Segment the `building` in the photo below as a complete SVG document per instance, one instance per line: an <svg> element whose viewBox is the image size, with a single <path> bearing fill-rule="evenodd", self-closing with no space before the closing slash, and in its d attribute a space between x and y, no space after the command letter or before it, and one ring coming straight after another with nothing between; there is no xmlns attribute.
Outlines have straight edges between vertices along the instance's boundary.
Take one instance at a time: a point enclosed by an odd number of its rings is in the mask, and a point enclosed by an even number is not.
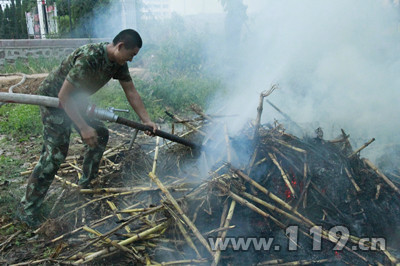
<svg viewBox="0 0 400 266"><path fill-rule="evenodd" d="M52 5L46 5L45 1L37 1L37 6L30 11L25 13L29 38L41 39L45 39L52 35L56 35L58 31L57 18L57 9L56 4Z"/></svg>
<svg viewBox="0 0 400 266"><path fill-rule="evenodd" d="M11 5L11 1L9 0L0 0L0 5L2 8L3 11L7 5L8 6Z"/></svg>
<svg viewBox="0 0 400 266"><path fill-rule="evenodd" d="M142 0L142 5L141 9L142 19L163 19L171 17L170 0Z"/></svg>

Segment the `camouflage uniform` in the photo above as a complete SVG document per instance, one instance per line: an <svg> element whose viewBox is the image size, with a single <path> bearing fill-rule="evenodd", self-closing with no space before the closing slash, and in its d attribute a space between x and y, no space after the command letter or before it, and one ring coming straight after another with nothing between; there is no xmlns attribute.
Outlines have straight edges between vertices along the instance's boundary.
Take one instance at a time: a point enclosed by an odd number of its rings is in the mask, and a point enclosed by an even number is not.
<svg viewBox="0 0 400 266"><path fill-rule="evenodd" d="M86 152L84 156L83 167L83 175L78 184L84 187L96 176L102 155L106 147L108 139L108 130L101 121L88 118L85 113L87 106L86 101L82 101L82 94L90 95L94 93L107 83L112 78L124 81L132 81L126 63L122 66L108 60L106 47L107 43L99 43L97 44L91 44L80 47L63 60L60 66L52 72L48 76L39 87L39 94L47 96L57 97L65 78L78 89L76 95L72 96L74 100L78 102L81 115L90 126L95 129L98 135L98 145L93 148L86 145ZM65 159L67 155L72 124L77 129L69 117L64 110L56 108L40 107L43 125L43 137L44 141L40 158L29 179L27 187L26 194L22 199L23 209L22 219L27 221L36 215L42 203L46 193L60 165Z"/></svg>

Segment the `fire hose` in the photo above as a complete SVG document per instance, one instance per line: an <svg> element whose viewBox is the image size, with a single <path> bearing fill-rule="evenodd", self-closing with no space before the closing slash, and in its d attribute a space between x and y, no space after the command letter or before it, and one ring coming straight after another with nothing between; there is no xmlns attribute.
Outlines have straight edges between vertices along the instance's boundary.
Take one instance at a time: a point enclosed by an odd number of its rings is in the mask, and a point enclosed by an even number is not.
<svg viewBox="0 0 400 266"><path fill-rule="evenodd" d="M4 93L0 92L0 102L11 103L15 103L37 105L56 108L62 108L58 98L45 96L25 94L15 93ZM153 128L119 116L113 112L114 108L105 109L99 108L94 105L87 107L87 112L88 116L93 117L97 119L113 122L120 124L143 131L148 131L153 132ZM154 135L164 138L169 140L189 147L193 149L200 149L201 146L185 139L158 129L154 131Z"/></svg>

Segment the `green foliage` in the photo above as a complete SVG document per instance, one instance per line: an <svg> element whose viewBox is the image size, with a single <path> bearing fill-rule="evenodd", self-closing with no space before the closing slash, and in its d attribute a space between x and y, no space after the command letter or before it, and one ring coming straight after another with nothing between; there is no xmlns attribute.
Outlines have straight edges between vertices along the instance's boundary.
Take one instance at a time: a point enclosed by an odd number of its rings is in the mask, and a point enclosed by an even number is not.
<svg viewBox="0 0 400 266"><path fill-rule="evenodd" d="M63 0L55 0L56 4L57 4L59 29L60 36L76 37L83 38L89 37L89 38L93 36L94 23L96 23L94 19L96 15L106 12L110 6L111 0L70 0L70 2ZM69 17L71 16L72 25L71 26L72 32L70 32ZM67 4L70 3L70 6Z"/></svg>
<svg viewBox="0 0 400 266"><path fill-rule="evenodd" d="M27 38L26 31L27 33L25 16L21 0L12 0L6 7L2 13L0 17L0 38L9 39Z"/></svg>
<svg viewBox="0 0 400 266"><path fill-rule="evenodd" d="M4 37L4 27L5 23L4 18L4 12L1 5L0 6L0 39L3 39Z"/></svg>
<svg viewBox="0 0 400 266"><path fill-rule="evenodd" d="M223 88L222 81L206 69L207 61L205 55L206 47L204 41L206 37L204 33L201 34L186 28L183 19L178 16L174 16L169 22L162 24L157 24L155 29L155 36L164 36L156 42L150 45L145 44L134 63L135 66L144 67L148 73L138 77L133 77L135 86L141 96L147 110L154 121L166 117L164 111L167 108L177 113L186 112L190 105L194 103L206 109L208 103L215 93L220 92ZM101 106L112 106L116 108L131 109L118 83L112 83L94 95L94 101ZM134 114L130 114L131 118L135 118Z"/></svg>
<svg viewBox="0 0 400 266"><path fill-rule="evenodd" d="M40 118L39 107L30 105L18 105L8 104L1 107L0 110L0 134L13 135L11 136L17 137L19 141L25 141L29 136L41 134L42 129L42 124Z"/></svg>
<svg viewBox="0 0 400 266"><path fill-rule="evenodd" d="M18 73L16 72L28 74L39 73L44 73L49 72L56 68L60 64L61 58L53 58L55 57L47 58L41 57L37 58L29 57L28 60L21 59L17 59L13 64L10 64L6 62L2 70L3 73Z"/></svg>

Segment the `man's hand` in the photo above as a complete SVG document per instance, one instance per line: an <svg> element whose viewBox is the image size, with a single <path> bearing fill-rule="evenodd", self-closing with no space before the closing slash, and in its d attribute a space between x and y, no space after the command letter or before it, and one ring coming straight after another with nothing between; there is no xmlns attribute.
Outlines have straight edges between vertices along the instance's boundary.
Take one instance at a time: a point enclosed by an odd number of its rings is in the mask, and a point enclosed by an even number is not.
<svg viewBox="0 0 400 266"><path fill-rule="evenodd" d="M150 121L142 123L147 126L149 126L153 128L153 129L152 133L151 131L145 131L145 135L146 134L150 136L155 136L155 134L154 134L158 128L158 127L154 122Z"/></svg>
<svg viewBox="0 0 400 266"><path fill-rule="evenodd" d="M92 147L92 148L97 146L98 144L98 136L96 130L95 131L92 127L88 126L83 129L82 128L80 132L83 140L88 146Z"/></svg>

